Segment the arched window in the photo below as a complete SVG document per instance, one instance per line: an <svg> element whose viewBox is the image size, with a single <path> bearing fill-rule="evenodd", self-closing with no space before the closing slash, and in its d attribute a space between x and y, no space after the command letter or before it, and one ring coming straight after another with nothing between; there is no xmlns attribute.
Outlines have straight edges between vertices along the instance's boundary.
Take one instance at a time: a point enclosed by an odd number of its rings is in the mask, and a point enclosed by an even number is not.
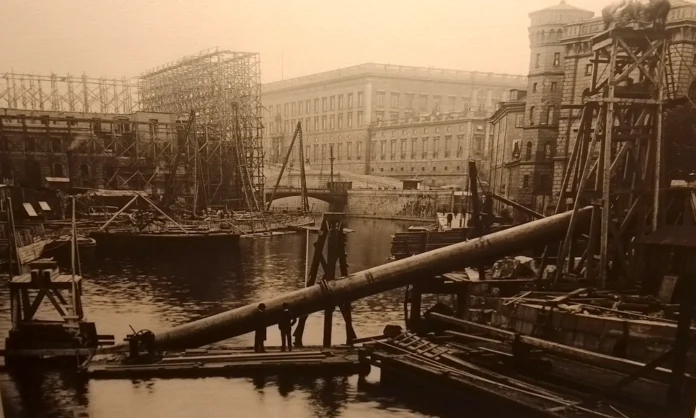
<svg viewBox="0 0 696 418"><path fill-rule="evenodd" d="M531 141L526 144L526 148L525 159L527 160L531 160L532 158L532 150L533 146Z"/></svg>
<svg viewBox="0 0 696 418"><path fill-rule="evenodd" d="M534 125L534 120L535 106L531 106L529 110L529 123L530 125Z"/></svg>
<svg viewBox="0 0 696 418"><path fill-rule="evenodd" d="M554 121L554 116L555 108L554 106L550 106L548 107L547 120L547 125L553 125Z"/></svg>
<svg viewBox="0 0 696 418"><path fill-rule="evenodd" d="M58 162L57 162L53 164L52 171L52 175L55 177L65 177L64 175L64 171L62 163Z"/></svg>

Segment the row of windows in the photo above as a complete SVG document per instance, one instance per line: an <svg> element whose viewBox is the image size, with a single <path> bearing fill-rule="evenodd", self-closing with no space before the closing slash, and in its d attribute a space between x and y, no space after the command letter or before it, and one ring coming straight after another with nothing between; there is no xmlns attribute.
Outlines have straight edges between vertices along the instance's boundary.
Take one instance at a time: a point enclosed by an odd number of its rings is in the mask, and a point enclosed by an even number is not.
<svg viewBox="0 0 696 418"><path fill-rule="evenodd" d="M557 91L558 87L558 83L556 82L551 82L550 87L550 91ZM532 92L535 93L538 91L538 83L534 82L532 88Z"/></svg>
<svg viewBox="0 0 696 418"><path fill-rule="evenodd" d="M555 52L557 53L554 53L553 63L553 67L559 67L560 65L561 55L559 52ZM538 53L536 54L535 63L535 68L540 68L541 64L541 58L542 54Z"/></svg>
<svg viewBox="0 0 696 418"><path fill-rule="evenodd" d="M350 142L345 142L345 154L343 143L333 144L322 144L306 145L304 157L307 162L328 161L332 155L334 159L338 161L344 160L361 160L363 151L362 145L362 141L358 141L354 144Z"/></svg>
<svg viewBox="0 0 696 418"><path fill-rule="evenodd" d="M411 166L409 171L416 171L416 167ZM444 165L443 170L445 171L449 171L449 167ZM461 170L461 166L455 166L457 167L453 170L459 171ZM437 171L437 167L433 165L432 170L433 171ZM395 171L394 167L390 167L389 171L393 172ZM379 171L383 172L385 171L383 167L380 167ZM400 167L399 171L403 172L404 171L404 167ZM421 171L426 171L426 167L421 167ZM371 168L371 172L375 172L375 168Z"/></svg>
<svg viewBox="0 0 696 418"><path fill-rule="evenodd" d="M484 129L484 124L480 124L476 126L476 133L483 133ZM449 125L445 127L445 132L449 133L452 131L452 127L453 126ZM422 130L424 134L429 134L429 128L425 126ZM397 136L398 132L397 130L391 130L391 137ZM459 131L461 132L465 130L465 125L459 125ZM440 127L436 127L433 129L434 133L440 133ZM413 134L417 134L420 128L413 128L412 131ZM401 130L401 135L406 136L407 134L407 129ZM386 131L382 131L381 136L386 138Z"/></svg>
<svg viewBox="0 0 696 418"><path fill-rule="evenodd" d="M326 97L303 100L283 104L283 114L286 117L339 110L354 108L354 93L347 94L335 95ZM364 107L364 97L363 92L357 92L357 107ZM275 105L275 115L281 115L281 104ZM272 106L268 110L270 114L273 111Z"/></svg>
<svg viewBox="0 0 696 418"><path fill-rule="evenodd" d="M378 152L381 160L389 159L396 160L398 155L402 160L409 159L444 158L463 157L463 135L460 135L456 144L457 148L453 151L451 137L445 137L444 146L444 151L440 147L441 142L439 137L432 138L432 148L430 148L430 138L426 137L420 139L421 148L418 147L419 142L419 138L402 139L397 143L396 139L389 140L389 145L387 140L377 141L372 141L371 148L371 160L377 160ZM483 136L476 136L473 142L473 153L481 153L483 150Z"/></svg>
<svg viewBox="0 0 696 418"><path fill-rule="evenodd" d="M360 111L355 114L352 112L329 115L311 117L303 119L290 119L280 122L269 122L267 126L268 130L271 134L288 134L293 133L298 122L303 123L302 128L304 132L322 131L348 128L359 127L363 126L363 112ZM354 121L354 115L356 115L355 124Z"/></svg>

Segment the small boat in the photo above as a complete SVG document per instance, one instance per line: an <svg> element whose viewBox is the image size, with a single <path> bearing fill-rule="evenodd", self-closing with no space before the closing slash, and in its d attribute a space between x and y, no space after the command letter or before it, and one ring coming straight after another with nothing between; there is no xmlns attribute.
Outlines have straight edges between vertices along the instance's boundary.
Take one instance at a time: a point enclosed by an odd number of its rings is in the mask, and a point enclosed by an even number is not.
<svg viewBox="0 0 696 418"><path fill-rule="evenodd" d="M127 252L150 253L154 252L175 254L184 252L188 253L199 252L221 251L236 246L239 242L240 234L230 231L218 230L186 232L180 231L145 231L123 230L92 231L89 236L95 240L100 252Z"/></svg>
<svg viewBox="0 0 696 418"><path fill-rule="evenodd" d="M44 247L41 256L43 258L52 258L57 261L60 265L65 265L71 261L71 253L72 249L71 244L71 235L64 235L49 241ZM96 250L96 242L93 238L82 236L78 236L77 241L78 254L81 261L85 262L93 258Z"/></svg>

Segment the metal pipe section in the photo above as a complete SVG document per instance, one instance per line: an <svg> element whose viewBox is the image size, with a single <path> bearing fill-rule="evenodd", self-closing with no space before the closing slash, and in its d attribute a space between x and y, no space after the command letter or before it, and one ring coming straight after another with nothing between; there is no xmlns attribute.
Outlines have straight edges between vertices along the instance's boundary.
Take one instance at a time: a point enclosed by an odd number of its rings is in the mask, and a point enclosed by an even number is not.
<svg viewBox="0 0 696 418"><path fill-rule="evenodd" d="M565 236L570 223L572 212L565 212L471 240L424 253L352 274L338 280L324 282L262 301L266 306L265 321L268 326L277 324L283 309L281 304L288 303L293 314L298 316L311 314L342 303L359 299L403 286L471 265L478 261L527 249L531 246L551 240L559 240ZM156 334L155 343L159 349L191 348L213 343L254 331L257 325L257 304L252 304L188 323ZM586 207L575 214L576 221L585 225L589 222L591 207ZM121 344L105 351L123 350L125 346Z"/></svg>

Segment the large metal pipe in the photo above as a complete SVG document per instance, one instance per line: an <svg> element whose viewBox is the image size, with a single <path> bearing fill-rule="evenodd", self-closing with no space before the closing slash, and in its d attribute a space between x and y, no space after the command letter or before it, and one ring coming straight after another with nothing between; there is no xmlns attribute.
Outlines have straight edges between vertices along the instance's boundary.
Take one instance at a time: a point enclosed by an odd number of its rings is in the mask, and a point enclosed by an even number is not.
<svg viewBox="0 0 696 418"><path fill-rule="evenodd" d="M277 324L284 303L288 303L293 313L298 316L311 314L342 303L355 300L400 287L473 264L478 260L501 256L528 248L533 245L562 238L566 234L571 218L571 211L531 222L465 242L456 244L362 271L331 282L324 282L262 301L266 306L266 321L268 326ZM162 349L199 347L253 331L256 326L257 303L255 303L178 326L156 334L156 345ZM587 207L575 214L578 222L587 224L592 207ZM108 351L125 348L121 345L113 347Z"/></svg>

